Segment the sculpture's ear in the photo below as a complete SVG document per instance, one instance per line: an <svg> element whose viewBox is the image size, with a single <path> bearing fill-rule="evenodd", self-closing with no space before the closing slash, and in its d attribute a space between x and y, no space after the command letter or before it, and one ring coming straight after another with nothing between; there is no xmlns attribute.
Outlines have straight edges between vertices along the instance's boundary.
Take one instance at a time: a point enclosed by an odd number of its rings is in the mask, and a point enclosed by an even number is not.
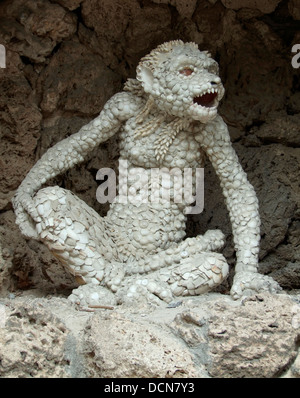
<svg viewBox="0 0 300 398"><path fill-rule="evenodd" d="M154 80L153 72L152 71L149 67L144 64L141 63L138 67L137 70L137 75L136 77L139 82L141 82L142 85L146 93L151 93L152 91L153 84Z"/></svg>

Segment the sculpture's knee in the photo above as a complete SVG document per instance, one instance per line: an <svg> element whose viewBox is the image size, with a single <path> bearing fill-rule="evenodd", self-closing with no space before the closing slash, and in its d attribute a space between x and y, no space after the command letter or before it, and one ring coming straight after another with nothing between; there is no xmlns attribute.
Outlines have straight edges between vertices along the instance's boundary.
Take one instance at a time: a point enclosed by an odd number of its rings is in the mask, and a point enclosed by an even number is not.
<svg viewBox="0 0 300 398"><path fill-rule="evenodd" d="M57 186L52 187L47 187L42 189L37 192L33 199L39 214L42 217L47 217L51 214L52 210L58 210L61 205L66 203L66 198L69 192L66 190Z"/></svg>
<svg viewBox="0 0 300 398"><path fill-rule="evenodd" d="M34 198L34 202L40 219L38 223L37 221L36 228L37 232L40 238L45 239L45 232L50 231L54 232L55 230L59 229L59 225L58 225L61 221L66 216L67 212L67 197L70 192L56 186L54 187L49 187L42 189L38 191Z"/></svg>
<svg viewBox="0 0 300 398"><path fill-rule="evenodd" d="M206 265L209 270L210 270L211 278L211 288L216 287L220 285L228 276L229 272L229 266L227 261L223 255L219 253L212 253L214 254L209 256L207 261L208 265Z"/></svg>
<svg viewBox="0 0 300 398"><path fill-rule="evenodd" d="M201 253L195 257L195 262L199 264L199 268L195 271L194 276L192 283L194 286L194 291L196 295L202 294L208 292L212 290L218 286L227 278L229 271L229 267L227 262L223 255L219 253Z"/></svg>
<svg viewBox="0 0 300 398"><path fill-rule="evenodd" d="M229 270L228 263L222 254L218 253L202 252L194 256L183 259L180 264L180 273L177 272L177 284L174 285L175 288L173 293L176 295L199 295L210 291L222 283L227 278Z"/></svg>

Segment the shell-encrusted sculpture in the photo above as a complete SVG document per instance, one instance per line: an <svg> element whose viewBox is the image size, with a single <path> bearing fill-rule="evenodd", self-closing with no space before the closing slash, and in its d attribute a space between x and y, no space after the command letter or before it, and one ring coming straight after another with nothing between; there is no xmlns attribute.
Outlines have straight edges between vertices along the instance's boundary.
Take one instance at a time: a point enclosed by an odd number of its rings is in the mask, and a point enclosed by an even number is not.
<svg viewBox="0 0 300 398"><path fill-rule="evenodd" d="M256 195L231 145L227 126L217 112L219 103L225 92L218 73L218 65L207 52L199 50L195 43L185 43L178 40L162 44L142 59L137 68L137 79L128 79L123 91L113 96L105 105L99 116L73 135L56 144L45 153L28 174L17 191L13 201L17 223L25 236L42 241L63 264L68 269L85 285L72 292L71 300L84 304L95 303L95 296L103 300L105 289L112 302L161 301L172 301L176 296L196 295L209 291L222 282L228 273L228 265L222 254L215 252L222 248L224 237L220 231L209 231L202 236L184 239L187 207L187 200L178 201L183 186L177 181L163 179L151 182L151 172L155 169L162 169L171 179L171 170L195 169L203 166L205 152L215 169L220 181L232 225L237 260L235 268L236 273L231 291L233 297L238 298L248 291L268 290L272 292L279 291L279 286L271 278L257 273L260 232L260 222ZM127 162L128 174L128 196L136 200L136 167L143 171L139 192L141 200L121 202L119 195L114 199L106 216L102 217L72 193L60 187L41 188L48 180L83 161L94 148L120 131L120 160ZM168 189L171 195L159 197L157 201L151 201L152 194ZM192 195L194 188L189 185L188 196Z"/></svg>

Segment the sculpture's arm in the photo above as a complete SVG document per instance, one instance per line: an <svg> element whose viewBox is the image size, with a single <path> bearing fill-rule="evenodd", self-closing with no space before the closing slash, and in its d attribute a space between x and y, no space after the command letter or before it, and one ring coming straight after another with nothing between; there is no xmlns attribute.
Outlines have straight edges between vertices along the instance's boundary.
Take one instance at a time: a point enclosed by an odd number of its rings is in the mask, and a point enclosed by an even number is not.
<svg viewBox="0 0 300 398"><path fill-rule="evenodd" d="M136 98L132 94L125 92L121 92L112 97L105 105L99 116L86 125L81 128L79 132L61 141L49 149L39 160L30 171L20 185L12 201L16 215L16 221L24 235L30 237L37 238L37 234L35 228L35 222L38 218L37 210L34 205L33 198L34 194L50 179L62 173L83 161L86 157L94 148L114 135L119 129L122 123L137 113L138 104Z"/></svg>
<svg viewBox="0 0 300 398"><path fill-rule="evenodd" d="M208 156L219 178L229 213L232 226L233 236L237 259L236 268L236 272L248 271L253 272L257 272L260 235L260 220L258 208L258 201L254 190L240 164L237 156L231 144L227 126L219 115L218 115L214 121L206 125L204 131L200 134L196 138L204 149Z"/></svg>
<svg viewBox="0 0 300 398"><path fill-rule="evenodd" d="M231 144L227 127L221 117L217 116L214 121L206 125L204 130L196 136L197 141L199 142L207 154L219 178L229 213L231 221L237 261L236 260L235 275L231 291L232 297L236 299L241 297L246 294L251 294L262 291L268 291L273 293L281 291L280 286L271 277L264 275L258 274L258 259L260 236L260 220L258 206L258 201L254 190L240 164L237 156Z"/></svg>

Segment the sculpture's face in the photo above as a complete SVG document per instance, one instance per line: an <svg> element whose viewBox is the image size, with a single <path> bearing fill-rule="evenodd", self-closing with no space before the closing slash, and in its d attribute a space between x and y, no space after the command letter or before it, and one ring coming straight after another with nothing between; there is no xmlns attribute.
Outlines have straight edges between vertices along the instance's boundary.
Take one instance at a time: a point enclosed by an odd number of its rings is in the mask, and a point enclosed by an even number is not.
<svg viewBox="0 0 300 398"><path fill-rule="evenodd" d="M145 91L153 96L160 110L172 115L182 117L188 117L206 123L216 117L218 104L224 94L224 88L218 75L218 64L205 52L200 52L195 45L190 43L183 44L173 46L170 51L156 54L156 62L155 67L150 68L143 64L143 59L139 66L137 79L141 81Z"/></svg>

